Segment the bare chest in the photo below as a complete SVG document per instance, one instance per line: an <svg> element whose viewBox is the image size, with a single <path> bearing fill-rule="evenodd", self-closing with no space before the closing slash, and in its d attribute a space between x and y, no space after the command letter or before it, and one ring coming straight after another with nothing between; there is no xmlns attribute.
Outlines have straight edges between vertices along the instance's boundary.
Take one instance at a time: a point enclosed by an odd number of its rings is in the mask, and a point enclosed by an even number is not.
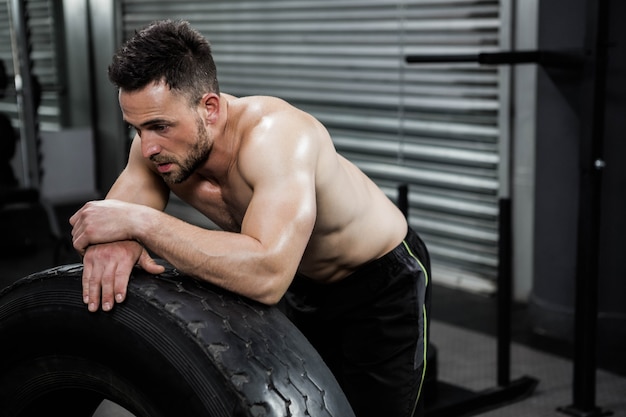
<svg viewBox="0 0 626 417"><path fill-rule="evenodd" d="M229 183L219 184L204 180L197 180L193 181L188 181L181 185L172 188L172 191L183 200L207 217L225 231L240 232L244 216L250 201L252 193L247 186L239 184L239 186Z"/></svg>

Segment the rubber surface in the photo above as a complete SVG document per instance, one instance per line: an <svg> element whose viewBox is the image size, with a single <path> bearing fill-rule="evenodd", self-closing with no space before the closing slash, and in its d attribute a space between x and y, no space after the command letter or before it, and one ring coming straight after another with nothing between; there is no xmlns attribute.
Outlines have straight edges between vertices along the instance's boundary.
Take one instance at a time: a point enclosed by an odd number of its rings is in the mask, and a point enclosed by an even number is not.
<svg viewBox="0 0 626 417"><path fill-rule="evenodd" d="M0 293L0 416L8 417L44 415L90 416L104 398L112 401L139 417L178 416L276 416L349 417L354 415L338 384L320 357L302 334L277 308L265 306L182 275L170 266L163 275L153 276L137 269L129 282L127 300L109 312L89 313L81 300L82 264L58 267L25 277Z"/></svg>

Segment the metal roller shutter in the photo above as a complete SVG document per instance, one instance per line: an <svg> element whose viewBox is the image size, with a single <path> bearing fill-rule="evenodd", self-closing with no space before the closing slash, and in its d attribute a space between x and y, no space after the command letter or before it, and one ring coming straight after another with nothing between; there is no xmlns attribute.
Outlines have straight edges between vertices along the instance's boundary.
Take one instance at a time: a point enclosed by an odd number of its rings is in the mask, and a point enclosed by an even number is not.
<svg viewBox="0 0 626 417"><path fill-rule="evenodd" d="M0 59L4 64L8 76L10 77L13 72L12 68L13 64L11 44L10 27L8 4L6 2L0 2ZM16 114L16 107L14 94L12 95L12 91L7 91L5 96L0 98L0 112L7 114Z"/></svg>
<svg viewBox="0 0 626 417"><path fill-rule="evenodd" d="M411 54L449 54L482 52L500 48L501 0L412 0L396 1L374 0L163 1L124 0L122 6L124 37L153 20L167 18L188 20L212 42L222 90L237 95L267 94L281 97L318 117L331 132L338 151L354 162L380 185L391 199L396 200L398 184L409 184L409 222L423 237L432 253L434 281L451 283L463 281L486 291L493 289L497 266L497 229L501 124L500 80L497 69L470 64L434 64L414 66L405 63L405 56Z"/></svg>
<svg viewBox="0 0 626 417"><path fill-rule="evenodd" d="M43 87L42 102L39 112L41 129L47 131L58 131L61 123L60 99L59 98L63 88L62 83L59 79L58 44L57 33L59 24L55 8L59 6L52 0L25 0L28 29L30 33L32 72L39 80ZM7 2L0 2L0 57L4 62L9 76L13 78L13 56L11 48L10 20ZM18 119L14 88L12 82L7 96L0 104L0 110L13 116L18 124Z"/></svg>
<svg viewBox="0 0 626 417"><path fill-rule="evenodd" d="M41 103L38 109L38 129L42 131L60 131L61 121L60 96L62 92L62 84L59 80L58 43L57 37L58 23L56 9L61 4L52 0L28 0L23 2L28 40L31 65L30 71L37 79L42 87L41 98ZM24 136L24 130L14 84L14 58L16 45L12 45L11 30L17 30L18 25L14 22L11 26L12 16L9 4L16 5L14 0L0 2L0 58L4 63L10 80L6 95L0 102L0 111L8 115L12 120L13 125L20 136ZM23 185L38 187L37 171L42 157L38 150L39 144L38 139L29 137L20 137L20 152L16 157L22 161L13 161L15 165L20 167L16 171Z"/></svg>

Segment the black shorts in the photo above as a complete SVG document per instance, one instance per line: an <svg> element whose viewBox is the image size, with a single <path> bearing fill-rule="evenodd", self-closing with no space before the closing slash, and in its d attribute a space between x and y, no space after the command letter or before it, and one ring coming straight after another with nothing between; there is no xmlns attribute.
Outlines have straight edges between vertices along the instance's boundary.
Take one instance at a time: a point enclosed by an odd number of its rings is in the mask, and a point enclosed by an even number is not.
<svg viewBox="0 0 626 417"><path fill-rule="evenodd" d="M303 276L296 276L283 301L285 312L318 351L337 379L351 404L357 417L400 417L419 416L423 414L423 402L422 393L426 367L430 294L430 264L427 249L416 233L409 228L406 239L393 250L382 257L365 265L341 281L331 284L319 284Z"/></svg>

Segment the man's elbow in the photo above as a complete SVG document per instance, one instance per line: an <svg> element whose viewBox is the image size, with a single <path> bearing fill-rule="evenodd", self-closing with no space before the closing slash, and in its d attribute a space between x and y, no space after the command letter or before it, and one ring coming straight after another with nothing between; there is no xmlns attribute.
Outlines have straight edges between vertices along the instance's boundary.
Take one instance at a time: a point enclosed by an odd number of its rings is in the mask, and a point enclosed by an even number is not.
<svg viewBox="0 0 626 417"><path fill-rule="evenodd" d="M265 305L270 306L274 306L278 304L282 297L282 295L278 297L273 294L269 295L266 295L254 298L256 302L257 301Z"/></svg>
<svg viewBox="0 0 626 417"><path fill-rule="evenodd" d="M263 304L270 306L274 306L279 303L286 291L278 288L273 288L263 292L259 294L255 297L255 300Z"/></svg>
<svg viewBox="0 0 626 417"><path fill-rule="evenodd" d="M264 280L265 285L259 287L259 291L254 298L256 301L269 306L273 306L279 303L286 292L294 276L287 277L278 275L275 275Z"/></svg>

